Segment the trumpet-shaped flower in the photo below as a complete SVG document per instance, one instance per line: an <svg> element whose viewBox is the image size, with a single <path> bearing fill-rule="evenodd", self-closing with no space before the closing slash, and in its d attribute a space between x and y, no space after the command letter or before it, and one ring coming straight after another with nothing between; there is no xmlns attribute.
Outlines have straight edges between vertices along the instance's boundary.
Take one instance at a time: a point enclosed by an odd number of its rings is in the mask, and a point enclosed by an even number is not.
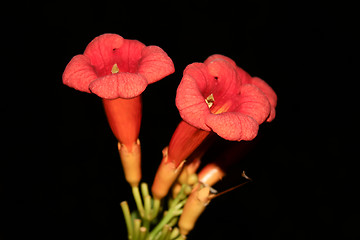
<svg viewBox="0 0 360 240"><path fill-rule="evenodd" d="M213 131L223 138L229 140L251 140L256 137L258 131L259 125L266 120L270 121L275 117L276 96L275 92L262 80L258 78L253 78L247 73L236 65L231 59L221 55L212 55L203 63L195 63L191 64L185 69L183 77L177 91L176 100L176 104L183 120L195 127L207 131Z"/></svg>
<svg viewBox="0 0 360 240"><path fill-rule="evenodd" d="M109 124L113 132L119 143L118 147L127 180L132 186L137 186L141 177L140 165L141 161L140 148L140 143L138 139L142 114L142 107L141 94L149 84L159 80L174 72L174 66L172 61L162 49L156 46L146 46L142 43L136 40L127 40L116 34L104 34L97 37L88 44L83 54L78 55L72 58L68 64L63 74L63 83L80 91L96 94L103 99L104 107Z"/></svg>
<svg viewBox="0 0 360 240"><path fill-rule="evenodd" d="M158 171L155 177L152 190L154 195L160 198L164 197L177 176L179 166L204 140L211 132L215 132L221 137L228 140L251 140L255 138L258 132L259 125L266 120L271 121L275 115L275 108L277 100L275 92L262 80L258 78L253 78L247 73L236 65L234 61L227 57L220 55L212 55L203 63L195 63L188 65L184 71L183 77L177 90L176 103L178 109L183 120L178 126L173 135L169 144L168 153L161 163Z"/></svg>

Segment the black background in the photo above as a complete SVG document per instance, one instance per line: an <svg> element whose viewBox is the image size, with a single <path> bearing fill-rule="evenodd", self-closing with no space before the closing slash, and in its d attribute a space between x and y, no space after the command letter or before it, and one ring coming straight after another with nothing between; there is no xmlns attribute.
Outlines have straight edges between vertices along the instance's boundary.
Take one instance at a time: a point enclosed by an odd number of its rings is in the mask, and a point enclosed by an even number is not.
<svg viewBox="0 0 360 240"><path fill-rule="evenodd" d="M176 72L162 80L149 86L143 94L143 118L140 135L143 154L143 180L151 184L161 157L161 151L168 143L174 130L181 119L174 104L176 89L181 79L183 69L192 62L202 62L209 56L216 53L228 56L253 76L258 76L268 82L278 94L277 116L273 122L261 125L258 137L251 145L249 153L234 166L217 189L224 190L241 182L240 172L244 169L254 182L214 200L200 218L194 231L189 235L189 239L323 239L328 238L357 239L359 222L358 190L355 186L356 175L357 119L356 97L357 71L355 48L358 29L354 7L345 2L311 1L184 1L145 1L51 2L41 4L25 3L1 22L8 27L4 30L5 48L11 52L2 86L2 108L6 143L4 149L10 151L9 157L2 161L4 212L5 228L1 235L2 239L20 239L20 236L51 239L126 239L126 230L119 203L127 199L133 208L130 190L123 177L115 140L107 124L100 99L94 95L78 92L62 84L62 73L66 65L74 55L81 54L93 38L104 33L116 33L128 39L136 39L147 45L158 45L167 52L175 64ZM216 156L227 143L223 140L204 157L205 162Z"/></svg>

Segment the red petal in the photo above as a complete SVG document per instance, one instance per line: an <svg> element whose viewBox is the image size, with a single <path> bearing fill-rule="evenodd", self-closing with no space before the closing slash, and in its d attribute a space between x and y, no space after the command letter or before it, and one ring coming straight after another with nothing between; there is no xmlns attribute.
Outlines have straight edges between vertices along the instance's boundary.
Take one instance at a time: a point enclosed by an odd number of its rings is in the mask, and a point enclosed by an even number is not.
<svg viewBox="0 0 360 240"><path fill-rule="evenodd" d="M83 55L78 55L73 57L66 67L62 77L63 81L64 84L70 87L77 89L77 90L86 92L90 93L89 86L90 83L96 79L97 79L97 76L94 70L94 69L90 63L90 59L87 57Z"/></svg>
<svg viewBox="0 0 360 240"><path fill-rule="evenodd" d="M277 96L273 89L264 81L261 79L257 77L253 77L251 83L252 84L256 86L265 94L269 101L271 106L271 109L270 114L267 120L268 122L272 121L275 117L275 108L277 104Z"/></svg>
<svg viewBox="0 0 360 240"><path fill-rule="evenodd" d="M217 54L211 55L213 56L208 57L204 63L207 64L212 61L216 59L221 59L228 62L230 64L235 68L238 74L238 76L241 80L242 84L250 83L251 77L248 73L241 68L236 65L235 61L234 61L230 58L223 55Z"/></svg>
<svg viewBox="0 0 360 240"><path fill-rule="evenodd" d="M84 51L84 55L90 58L92 66L93 64L98 72L102 72L106 70L110 73L111 68L114 64L113 59L114 55L113 50L119 48L124 44L124 39L120 36L116 34L104 34L97 37L90 42ZM103 73L100 75L108 75ZM111 65L109 70L109 65Z"/></svg>
<svg viewBox="0 0 360 240"><path fill-rule="evenodd" d="M212 61L216 59L221 59L226 61L232 65L234 67L236 67L236 63L230 58L220 54L215 54L210 56L203 62L206 64L207 64Z"/></svg>
<svg viewBox="0 0 360 240"><path fill-rule="evenodd" d="M114 51L114 59L112 63L116 62L119 68L120 72L129 72L134 73L138 71L139 63L142 56L142 51L145 47L146 46L142 43L136 40L132 40L124 39L123 45L119 48Z"/></svg>
<svg viewBox="0 0 360 240"><path fill-rule="evenodd" d="M186 74L183 77L179 86L177 90L176 99L176 105L182 118L188 123L198 128L208 131L210 130L205 123L205 119L206 115L210 114L209 108L205 101L204 97L199 90L199 87L197 81L202 81L198 77L196 81L192 76Z"/></svg>
<svg viewBox="0 0 360 240"><path fill-rule="evenodd" d="M235 69L229 62L218 58L211 61L206 64L208 71L212 76L216 77L217 80L212 80L216 82L216 88L211 92L219 98L227 98L232 96L233 94L237 94L239 91L241 86L241 82L238 77Z"/></svg>
<svg viewBox="0 0 360 240"><path fill-rule="evenodd" d="M210 75L210 74L206 65L202 63L192 63L194 64L189 64L185 69L183 75L190 75L195 81L198 87L198 91L200 91L204 99L209 95L211 94L216 85L215 86L214 76Z"/></svg>
<svg viewBox="0 0 360 240"><path fill-rule="evenodd" d="M236 67L236 70L238 75L241 80L242 84L246 84L250 83L252 78L246 71L239 67Z"/></svg>
<svg viewBox="0 0 360 240"><path fill-rule="evenodd" d="M259 124L252 118L244 114L239 113L235 112L227 112L219 114L212 114L208 116L206 120L206 124L216 133L221 137L225 139L234 141L234 140L238 141L245 140L251 140L255 138L258 132Z"/></svg>
<svg viewBox="0 0 360 240"><path fill-rule="evenodd" d="M236 110L241 113L249 116L256 120L259 124L263 123L266 120L270 113L270 104L267 98L261 90L254 85L247 84L242 87L240 95L238 99L237 98L237 103L239 104Z"/></svg>
<svg viewBox="0 0 360 240"><path fill-rule="evenodd" d="M132 98L140 95L144 91L147 86L147 82L145 78L138 74L130 73L116 73L118 74L108 75L98 79L90 84L90 88L91 92L101 97L106 99L125 98Z"/></svg>
<svg viewBox="0 0 360 240"><path fill-rule="evenodd" d="M147 46L142 51L142 57L139 63L138 73L142 74L147 80L149 84L158 81L171 74L175 71L174 65L171 59L160 47L154 46Z"/></svg>

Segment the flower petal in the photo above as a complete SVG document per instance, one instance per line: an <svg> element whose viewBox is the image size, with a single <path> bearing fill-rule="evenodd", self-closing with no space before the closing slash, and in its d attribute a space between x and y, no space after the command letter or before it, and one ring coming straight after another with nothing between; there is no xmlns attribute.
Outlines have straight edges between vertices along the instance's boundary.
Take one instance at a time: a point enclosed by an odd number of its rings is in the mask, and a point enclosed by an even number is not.
<svg viewBox="0 0 360 240"><path fill-rule="evenodd" d="M84 52L84 55L90 58L92 66L95 66L98 73L103 76L104 75L110 74L111 67L114 63L113 62L114 52L113 54L114 49L120 48L124 44L124 39L120 36L116 34L104 34L95 38L89 43ZM112 63L109 70L108 65ZM103 73L107 70L107 74Z"/></svg>
<svg viewBox="0 0 360 240"><path fill-rule="evenodd" d="M210 56L204 61L204 65L205 63L206 65L210 62L216 59L221 59L226 61L232 65L234 67L236 67L236 63L230 58L220 54L214 54Z"/></svg>
<svg viewBox="0 0 360 240"><path fill-rule="evenodd" d="M71 60L66 67L62 77L63 81L64 84L77 90L90 93L89 86L89 84L97 78L97 76L90 62L89 58L83 55L75 55Z"/></svg>
<svg viewBox="0 0 360 240"><path fill-rule="evenodd" d="M147 80L149 84L158 81L171 74L175 71L174 65L171 59L160 47L154 46L147 46L142 51L142 57L139 63L138 73L142 74Z"/></svg>
<svg viewBox="0 0 360 240"><path fill-rule="evenodd" d="M139 74L129 73L116 73L118 74L108 75L98 79L90 84L89 88L90 88L91 92L103 98L108 99L113 99L121 97L122 98L132 98L140 95L144 91L148 84L145 78Z"/></svg>
<svg viewBox="0 0 360 240"><path fill-rule="evenodd" d="M210 74L206 65L202 63L192 63L187 66L184 71L183 75L190 75L197 85L199 91L201 92L204 99L211 94L214 89L216 86L216 84L214 80L214 76L210 75Z"/></svg>
<svg viewBox="0 0 360 240"><path fill-rule="evenodd" d="M216 59L221 59L228 62L230 64L235 68L238 74L238 76L241 80L242 84L250 83L251 77L248 73L241 68L236 65L235 61L234 61L230 58L223 55L218 54L214 54L207 58L204 63L207 64L212 61Z"/></svg>
<svg viewBox="0 0 360 240"><path fill-rule="evenodd" d="M142 50L146 47L144 44L137 40L132 40L124 39L123 43L120 48L115 48L114 51L114 60L118 65L120 72L129 72L133 73L137 72L139 64L139 62L142 56Z"/></svg>
<svg viewBox="0 0 360 240"><path fill-rule="evenodd" d="M243 84L240 95L237 100L238 106L236 110L236 111L249 116L256 120L259 124L263 123L266 120L270 113L270 104L267 98L264 94L259 88L254 85L248 84L244 85Z"/></svg>
<svg viewBox="0 0 360 240"><path fill-rule="evenodd" d="M196 80L191 76L186 74L183 77L179 86L177 90L176 99L176 105L182 118L189 124L207 131L210 131L209 127L205 124L205 120L206 116L210 114L209 108L205 101L205 99L199 90L199 87Z"/></svg>
<svg viewBox="0 0 360 240"><path fill-rule="evenodd" d="M211 114L207 116L206 123L211 129L221 137L225 139L234 141L234 140L238 141L245 140L251 140L255 138L258 132L259 125L256 120L244 114L236 112L227 112L219 114Z"/></svg>
<svg viewBox="0 0 360 240"><path fill-rule="evenodd" d="M267 122L271 122L275 117L276 113L275 112L275 108L277 104L277 96L273 89L264 81L261 79L257 77L253 77L251 83L252 84L256 86L265 94L269 101L271 106L270 114L267 120Z"/></svg>
<svg viewBox="0 0 360 240"><path fill-rule="evenodd" d="M238 78L237 73L235 69L229 62L219 58L218 58L211 61L206 64L206 65L210 74L216 78L216 89L214 89L213 94L216 95L221 98L228 97L234 94L235 94L239 93L241 82Z"/></svg>
<svg viewBox="0 0 360 240"><path fill-rule="evenodd" d="M238 76L241 80L242 84L246 84L250 83L252 78L249 73L246 72L246 71L239 67L236 67L236 69Z"/></svg>

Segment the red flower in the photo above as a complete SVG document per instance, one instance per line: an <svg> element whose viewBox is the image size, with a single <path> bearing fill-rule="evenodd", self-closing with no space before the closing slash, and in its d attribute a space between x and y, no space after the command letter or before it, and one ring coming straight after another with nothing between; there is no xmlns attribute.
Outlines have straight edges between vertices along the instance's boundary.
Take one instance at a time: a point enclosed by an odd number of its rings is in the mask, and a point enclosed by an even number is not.
<svg viewBox="0 0 360 240"><path fill-rule="evenodd" d="M105 99L126 98L132 98L138 96L144 91L148 84L155 82L174 72L174 66L172 61L162 49L156 46L146 46L142 43L136 40L127 40L116 34L104 34L95 38L86 48L83 55L78 55L74 57L67 66L63 75L63 83L78 90L86 92L91 92Z"/></svg>
<svg viewBox="0 0 360 240"><path fill-rule="evenodd" d="M141 94L149 84L159 80L174 72L174 66L172 61L162 49L156 46L146 46L142 43L136 40L127 40L116 34L104 34L95 38L85 49L84 54L75 56L68 64L63 74L63 83L78 90L90 93L94 93L102 98L109 125L118 141L118 147L126 179L133 187L137 187L141 177L141 161L140 142L138 138L140 127L142 112L142 107Z"/></svg>
<svg viewBox="0 0 360 240"><path fill-rule="evenodd" d="M152 189L153 195L159 199L163 198L167 193L180 171L179 170L183 165L185 159L201 144L211 131L215 132L221 137L228 140L251 140L256 137L258 131L259 125L266 120L270 121L275 117L276 94L265 82L258 78L253 78L247 73L237 66L231 59L221 55L212 55L203 63L195 63L188 65L184 72L183 77L177 91L176 100L176 104L183 120L178 126L171 139L168 150L163 159L156 174Z"/></svg>
<svg viewBox="0 0 360 240"><path fill-rule="evenodd" d="M136 40L127 40L116 34L104 34L97 37L88 44L83 55L76 55L68 64L63 74L63 83L78 90L90 93L92 92L103 98L104 107L110 125L114 134L120 143L125 144L130 152L133 144L137 140L140 128L142 103L140 96L148 84L155 82L174 72L174 66L172 61L162 49L156 46L146 46L142 43Z"/></svg>
<svg viewBox="0 0 360 240"><path fill-rule="evenodd" d="M253 78L247 73L236 65L234 61L222 55L212 55L203 63L195 63L191 64L185 69L183 77L177 91L176 100L176 104L183 120L195 127L207 131L213 131L225 139L230 140L251 140L256 137L258 131L259 125L266 120L271 121L275 116L275 108L277 100L275 92L262 80L258 78Z"/></svg>

